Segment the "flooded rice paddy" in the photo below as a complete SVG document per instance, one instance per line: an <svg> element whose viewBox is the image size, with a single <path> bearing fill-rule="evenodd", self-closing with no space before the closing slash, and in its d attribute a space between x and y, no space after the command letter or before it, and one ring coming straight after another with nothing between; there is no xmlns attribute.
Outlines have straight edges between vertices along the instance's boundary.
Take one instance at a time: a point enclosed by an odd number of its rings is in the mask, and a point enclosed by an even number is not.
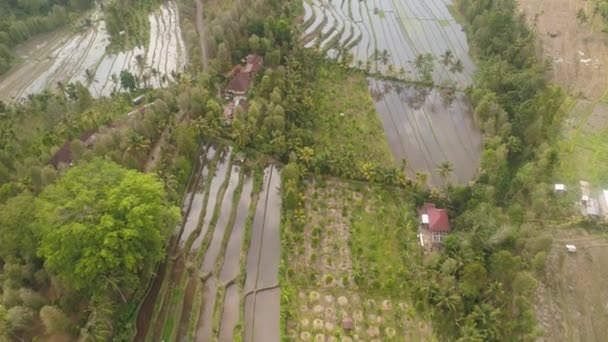
<svg viewBox="0 0 608 342"><path fill-rule="evenodd" d="M182 232L166 262L162 265L138 316L136 341L214 341L231 341L235 340L234 330L244 316L256 316L249 321L242 322L243 327L251 327L250 332L256 336L255 340L279 341L279 305L278 272L280 256L279 228L281 199L279 191L280 179L277 167L266 167L261 194L254 194L253 176L243 171L239 165L233 164L231 150L208 147L202 156L185 199L184 224L177 230ZM248 294L243 287L242 279L251 283L251 290ZM253 341L246 332L245 341ZM248 225L252 225L252 233L247 232ZM251 242L245 239L251 234ZM246 270L246 274L242 274L241 269Z"/></svg>
<svg viewBox="0 0 608 342"><path fill-rule="evenodd" d="M435 57L433 79L438 83L445 80L451 80L461 85L468 84L471 80L470 75L475 71L475 67L468 53L468 44L463 29L452 16L448 8L451 4L451 0L372 0L368 1L350 0L304 0L305 5L303 41L306 47L316 46L327 52L330 57L336 56L338 48L344 49L353 55L353 65L363 67L369 61L374 69L386 75L399 75L402 68L404 75L411 79L419 79L414 70L414 61L418 55L429 53ZM440 56L448 50L452 52L454 61L460 60L463 68L462 72L452 72L449 65L440 62ZM374 58L374 51L388 51L387 57L377 63Z"/></svg>
<svg viewBox="0 0 608 342"><path fill-rule="evenodd" d="M425 171L429 173L429 181L435 185L443 184L444 180L435 172L440 163L447 160L455 167L450 182L466 183L472 179L478 167L482 145L482 138L472 119L469 106L463 94L457 94L451 102L446 102L438 90L424 87L408 86L394 82L369 79L369 87L376 106L376 110L383 122L384 130L396 161L406 160L410 176L414 176L416 171Z"/></svg>
<svg viewBox="0 0 608 342"><path fill-rule="evenodd" d="M471 109L464 95L458 93L449 100L444 99L439 89L421 88L405 85L421 81L423 74L415 61L419 55L428 54L432 56L433 71L431 75L435 85L444 86L449 83L457 90L469 85L476 68L469 55L465 32L450 13L451 0L304 0L304 29L302 40L305 47L317 47L330 58L341 57L339 51L348 51L353 57L352 65L392 79L398 79L404 82L369 79L369 89L374 101L395 158L398 162L405 159L408 165L408 173L413 177L418 170L428 172L431 185L438 185L444 182L437 174L437 166L448 159L455 169L449 181L465 183L473 179L479 163L482 135L472 122ZM450 57L446 57L446 51L450 52Z"/></svg>
<svg viewBox="0 0 608 342"><path fill-rule="evenodd" d="M252 226L251 242L247 261L245 285L244 342L259 341L267 341L272 342L280 340L279 320L280 312L280 291L278 287L278 273L280 257L280 238L279 233L281 197L279 192L280 182L280 176L277 167L270 167L265 170L264 181L264 188L260 194L260 198Z"/></svg>
<svg viewBox="0 0 608 342"><path fill-rule="evenodd" d="M23 61L0 79L0 100L8 101L25 97L29 94L36 93L48 88L56 87L59 83L65 84L78 81L87 86L94 97L109 96L114 91L121 91L120 82L120 71L128 70L142 80L142 85L160 87L169 79L172 71L181 71L186 63L186 53L180 27L177 6L174 2L168 2L149 15L150 27L149 47L137 47L131 50L117 53L108 53L105 48L109 45L109 38L102 12L98 10L91 15L92 25L85 30L77 33L66 31L37 37L16 49L17 53ZM138 57L145 63L137 63Z"/></svg>

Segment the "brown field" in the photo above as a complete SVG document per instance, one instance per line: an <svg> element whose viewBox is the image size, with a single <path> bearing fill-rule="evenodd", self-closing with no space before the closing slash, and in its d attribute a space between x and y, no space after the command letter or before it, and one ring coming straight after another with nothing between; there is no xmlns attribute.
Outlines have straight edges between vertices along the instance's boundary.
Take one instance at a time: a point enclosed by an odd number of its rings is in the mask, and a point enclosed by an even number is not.
<svg viewBox="0 0 608 342"><path fill-rule="evenodd" d="M572 95L580 95L593 100L599 99L604 94L608 77L608 35L593 27L592 11L594 6L593 1L573 0L519 0L520 9L525 13L540 43L539 51L545 59L550 61L553 67L552 74L553 81L561 86ZM581 7L590 18L588 23L582 23L575 17Z"/></svg>

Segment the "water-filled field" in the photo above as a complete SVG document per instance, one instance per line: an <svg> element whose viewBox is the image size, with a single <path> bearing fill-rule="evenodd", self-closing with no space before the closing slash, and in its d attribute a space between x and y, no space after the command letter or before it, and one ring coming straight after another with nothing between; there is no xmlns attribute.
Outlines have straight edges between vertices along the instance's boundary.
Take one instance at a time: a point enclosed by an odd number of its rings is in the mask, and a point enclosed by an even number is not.
<svg viewBox="0 0 608 342"><path fill-rule="evenodd" d="M368 1L350 0L304 0L303 42L307 48L315 46L327 52L330 57L337 56L342 50L350 52L353 56L353 64L363 68L369 60L372 69L385 74L401 75L415 80L421 76L416 73L414 62L419 55L428 53L435 57L433 77L436 83L446 80L452 80L461 85L466 84L471 80L470 75L475 71L475 67L468 53L468 44L462 28L455 20L448 9L451 4L451 0L372 0ZM451 63L440 60L447 50L452 54ZM454 71L453 64L459 62L462 67Z"/></svg>
<svg viewBox="0 0 608 342"><path fill-rule="evenodd" d="M437 169L441 162L450 161L454 169L449 181L465 183L473 179L478 166L481 147L481 133L473 123L467 98L458 91L471 83L471 76L476 69L468 53L468 45L464 30L456 21L449 10L451 0L304 0L304 9L302 43L306 47L319 49L330 58L344 58L348 53L352 58L351 66L366 70L375 77L379 75L390 77L396 81L385 81L369 77L369 89L375 101L376 110L383 122L384 130L396 161L407 161L408 173L412 176L418 171L428 172L430 184L439 185L445 181L438 176ZM433 80L435 87L428 88L414 87L407 84ZM445 96L447 87L451 95Z"/></svg>
<svg viewBox="0 0 608 342"><path fill-rule="evenodd" d="M268 166L264 172L261 189L254 188L253 176L231 160L232 152L230 148L215 148L209 145L201 156L184 200L183 211L184 221L176 230L174 247L166 263L160 266L159 273L142 305L138 316L136 341L214 341L233 341L236 335L244 334L246 340L251 340L251 336L257 336L266 341L279 341L279 303L278 275L280 255L279 229L281 198L279 190L280 176L276 167ZM235 331L241 319L240 331Z"/></svg>
<svg viewBox="0 0 608 342"><path fill-rule="evenodd" d="M149 46L140 46L128 51L110 53L105 50L110 43L102 12L98 10L91 15L91 25L86 29L76 33L67 30L37 37L17 48L17 53L23 61L0 79L0 100L10 101L57 86L59 81L64 84L79 81L88 87L92 95L97 97L110 95L114 91L121 91L120 82L120 71L127 70L139 78L142 85L159 87L171 77L171 71L180 71L186 63L186 53L180 29L177 7L174 2L168 2L149 15L150 27Z"/></svg>

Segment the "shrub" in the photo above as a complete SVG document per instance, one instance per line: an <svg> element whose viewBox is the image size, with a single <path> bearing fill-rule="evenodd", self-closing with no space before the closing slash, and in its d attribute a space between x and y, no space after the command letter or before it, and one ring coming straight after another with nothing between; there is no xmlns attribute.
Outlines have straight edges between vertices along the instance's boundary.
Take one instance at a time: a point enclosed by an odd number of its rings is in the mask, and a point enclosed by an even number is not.
<svg viewBox="0 0 608 342"><path fill-rule="evenodd" d="M69 329L70 323L69 319L65 313L59 308L55 306L47 306L49 305L43 307L40 311L40 318L45 327L47 334L53 334L64 333Z"/></svg>
<svg viewBox="0 0 608 342"><path fill-rule="evenodd" d="M20 306L16 306L11 308L7 311L7 319L9 327L12 331L16 331L23 330L29 327L33 321L34 317L34 313L32 309L26 307Z"/></svg>

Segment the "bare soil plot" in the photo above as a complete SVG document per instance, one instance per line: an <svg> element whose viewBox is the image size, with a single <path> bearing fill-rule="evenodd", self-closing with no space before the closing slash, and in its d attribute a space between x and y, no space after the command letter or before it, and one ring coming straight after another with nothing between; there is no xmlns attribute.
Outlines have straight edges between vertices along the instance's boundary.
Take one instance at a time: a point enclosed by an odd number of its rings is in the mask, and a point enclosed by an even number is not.
<svg viewBox="0 0 608 342"><path fill-rule="evenodd" d="M8 101L26 96L31 93L37 93L45 89L56 87L58 82L65 84L78 81L89 87L92 96L108 96L114 91L120 91L119 75L122 70L128 70L132 73L141 76L149 86L159 87L163 85L162 76L170 75L172 71L179 71L186 63L186 53L183 41L175 2L167 2L149 16L151 29L150 34L150 46L137 48L115 54L106 53L106 47L110 43L101 11L96 11L92 16L92 26L83 32L73 33L66 29L55 33L52 37L36 38L16 49L24 62L16 66L0 79L0 100ZM145 65L142 70L137 64L136 58L139 54L144 57Z"/></svg>
<svg viewBox="0 0 608 342"><path fill-rule="evenodd" d="M608 77L608 36L605 32L594 31L590 23L581 23L576 17L578 11L583 8L590 18L593 13L594 2L581 0L519 0L519 7L525 13L529 23L533 27L542 48L542 57L550 61L553 67L552 75L553 80L573 95L581 94L587 98L594 100L598 99L604 94Z"/></svg>
<svg viewBox="0 0 608 342"><path fill-rule="evenodd" d="M369 79L369 86L376 105L376 110L384 125L384 130L396 160L406 159L410 175L420 170L428 172L432 183L441 185L443 181L438 175L436 171L439 164L445 160L451 161L454 166L452 181L463 183L470 181L475 174L479 163L482 137L480 132L474 125L466 99L461 95L457 95L450 104L446 102L437 90L403 85L398 83Z"/></svg>
<svg viewBox="0 0 608 342"><path fill-rule="evenodd" d="M608 322L608 293L604 288L608 281L608 273L605 266L608 261L608 241L605 236L588 233L582 230L559 232L553 240L553 246L548 255L544 279L542 278L536 294L536 316L544 329L544 335L539 341L605 341ZM567 253L565 243L577 245L577 253Z"/></svg>

